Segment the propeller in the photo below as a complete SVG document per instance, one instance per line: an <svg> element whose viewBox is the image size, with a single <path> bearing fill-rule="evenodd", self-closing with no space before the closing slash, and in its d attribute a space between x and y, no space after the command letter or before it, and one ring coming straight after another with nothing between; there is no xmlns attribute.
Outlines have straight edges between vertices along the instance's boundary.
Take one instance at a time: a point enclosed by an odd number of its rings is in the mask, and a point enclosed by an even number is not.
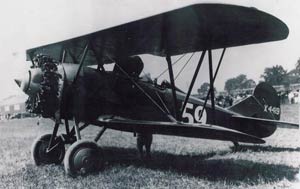
<svg viewBox="0 0 300 189"><path fill-rule="evenodd" d="M21 87L21 82L23 82L19 79L14 79L14 80L19 87Z"/></svg>
<svg viewBox="0 0 300 189"><path fill-rule="evenodd" d="M62 91L64 84L64 70L61 64L59 64L48 57L46 59L44 55L37 58L38 62L39 61L36 65L29 69L27 73L21 78L15 79L16 84L20 87L23 92L28 95L28 99L26 102L26 106L27 110L33 113L42 114L43 117L53 118L60 119L55 112L59 112L62 95Z"/></svg>

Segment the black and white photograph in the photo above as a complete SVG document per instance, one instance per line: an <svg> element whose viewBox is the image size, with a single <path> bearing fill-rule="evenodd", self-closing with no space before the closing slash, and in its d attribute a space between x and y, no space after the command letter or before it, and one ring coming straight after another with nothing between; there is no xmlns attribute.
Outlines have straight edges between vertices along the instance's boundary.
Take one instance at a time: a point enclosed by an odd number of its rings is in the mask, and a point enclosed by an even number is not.
<svg viewBox="0 0 300 189"><path fill-rule="evenodd" d="M0 21L1 25L0 46L0 188L73 188L192 188L215 189L247 188L254 189L300 189L300 133L299 129L300 103L300 2L279 0L123 0L56 0L48 1L32 0L22 1L0 1Z"/></svg>

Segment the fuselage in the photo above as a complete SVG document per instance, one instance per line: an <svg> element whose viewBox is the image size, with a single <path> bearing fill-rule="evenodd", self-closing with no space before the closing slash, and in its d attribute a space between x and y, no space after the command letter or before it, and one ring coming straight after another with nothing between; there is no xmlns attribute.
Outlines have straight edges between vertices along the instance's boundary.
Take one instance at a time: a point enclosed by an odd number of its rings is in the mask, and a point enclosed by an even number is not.
<svg viewBox="0 0 300 189"><path fill-rule="evenodd" d="M237 130L259 136L266 137L272 134L276 129L276 127L267 127L257 124L251 125L240 122L233 118L234 115L241 115L237 112L234 112L216 105L215 112L209 102L204 107L204 101L194 97L189 97L186 107L182 110L183 105L186 95L183 91L176 90L177 103L177 109L174 108L174 101L170 84L164 83L159 85L148 79L138 77L130 78L112 71L101 71L88 67L84 67L75 82L74 82L78 69L78 65L72 64L62 64L58 66L58 72L63 76L63 87L60 99L60 118L65 119L73 119L74 117L85 122L92 122L103 116L114 116L126 119L147 121L168 122L175 121L169 118L177 116L177 121L187 123L211 124ZM33 68L29 73L29 81L21 81L21 87L30 97L34 93L39 90L42 75L38 68Z"/></svg>
<svg viewBox="0 0 300 189"><path fill-rule="evenodd" d="M204 101L194 97L190 97L184 110L182 111L183 102L186 96L184 92L178 90L176 91L177 99L177 110L174 109L173 97L172 95L171 88L166 84L159 85L149 80L145 80L142 78L134 78L130 79L122 75L117 75L112 72L100 72L92 68L87 67L83 69L83 73L78 82L75 86L77 93L72 92L68 92L71 88L67 89L64 93L64 99L69 100L67 109L68 111L77 112L73 109L80 109L86 113L81 113L84 119L94 119L100 116L107 115L119 116L124 118L138 120L161 121L170 121L168 114L170 114L175 117L175 112L181 119L180 121L188 123L200 123L215 124L224 126L229 125L231 116L235 113L217 106L216 105L214 114L210 103L208 103L203 110ZM68 85L70 86L73 80L74 75L72 70L77 70L67 65L65 68ZM85 96L83 99L80 93ZM85 102L78 103L78 101L83 101ZM201 111L203 111L201 117L200 115ZM84 108L81 106L85 104ZM81 107L75 107L79 105Z"/></svg>

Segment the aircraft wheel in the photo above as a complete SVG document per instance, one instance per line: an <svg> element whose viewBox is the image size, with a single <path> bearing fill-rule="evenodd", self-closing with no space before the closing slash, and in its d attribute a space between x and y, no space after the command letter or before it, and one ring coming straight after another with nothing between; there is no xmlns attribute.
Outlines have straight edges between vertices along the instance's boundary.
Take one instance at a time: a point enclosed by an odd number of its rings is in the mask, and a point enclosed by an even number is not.
<svg viewBox="0 0 300 189"><path fill-rule="evenodd" d="M80 140L72 144L67 151L64 160L64 164L65 170L67 174L73 177L75 177L78 175L84 175L95 172L99 170L103 167L104 160L103 157L103 153L102 151L94 141Z"/></svg>
<svg viewBox="0 0 300 189"><path fill-rule="evenodd" d="M48 146L52 135L50 134L46 134L41 136L36 139L32 146L32 158L35 164L37 165L50 164L54 163L56 164L60 164L63 160L65 153L65 148L63 143L61 141L52 151L48 152L47 151ZM58 138L54 139L57 140L57 139Z"/></svg>

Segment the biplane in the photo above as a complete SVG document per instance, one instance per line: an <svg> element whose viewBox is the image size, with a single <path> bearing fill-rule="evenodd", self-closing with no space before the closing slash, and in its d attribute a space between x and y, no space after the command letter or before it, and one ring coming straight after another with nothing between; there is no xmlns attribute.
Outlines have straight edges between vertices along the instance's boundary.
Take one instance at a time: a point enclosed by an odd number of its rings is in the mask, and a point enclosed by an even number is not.
<svg viewBox="0 0 300 189"><path fill-rule="evenodd" d="M215 104L214 83L226 50L225 48L282 40L288 37L288 27L279 19L257 9L233 5L221 4L196 4L156 15L67 40L54 43L27 50L27 60L33 63L25 78L14 80L29 97L26 103L28 110L54 120L53 132L40 137L33 143L32 156L36 165L64 162L65 170L69 175L74 176L93 172L102 167L105 158L102 151L97 142L107 129L111 129L130 132L139 134L138 146L142 146L144 141L147 145L147 152L149 153L153 134L157 134L230 141L237 145L239 142L259 144L264 143L264 138L273 134L277 127L298 128L297 124L279 121L281 112L279 100L275 90L266 83L262 83L257 86L253 94L242 101L228 108L221 108ZM180 90L175 84L172 57L198 51L200 56L187 92ZM168 67L169 81L165 81L159 84L155 79L140 77L144 64L140 56L144 54L149 54L165 58ZM192 89L197 78L200 67L206 62L209 66L209 72L210 89L204 101L191 96ZM83 140L80 132L89 125L93 125L101 127L94 140ZM213 68L212 50L223 49L216 68ZM64 120L65 133L58 135L58 128L62 125ZM109 71L104 68L108 64L114 64L113 69ZM74 120L75 125L71 128L69 124L69 120ZM65 143L71 145L65 153Z"/></svg>

